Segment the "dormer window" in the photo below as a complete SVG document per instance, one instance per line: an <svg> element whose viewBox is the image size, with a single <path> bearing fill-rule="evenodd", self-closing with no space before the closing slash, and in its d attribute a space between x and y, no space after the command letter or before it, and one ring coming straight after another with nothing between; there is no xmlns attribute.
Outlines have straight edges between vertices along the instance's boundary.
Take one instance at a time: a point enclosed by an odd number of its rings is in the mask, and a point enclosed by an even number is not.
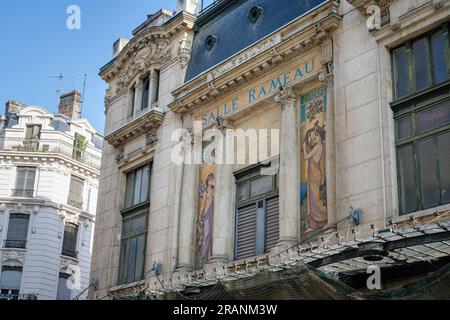
<svg viewBox="0 0 450 320"><path fill-rule="evenodd" d="M213 35L210 35L206 38L205 43L205 47L208 51L212 50L212 49L217 41L217 36Z"/></svg>
<svg viewBox="0 0 450 320"><path fill-rule="evenodd" d="M249 12L248 17L248 18L251 23L256 23L257 21L260 17L263 12L263 8L260 6L253 6Z"/></svg>

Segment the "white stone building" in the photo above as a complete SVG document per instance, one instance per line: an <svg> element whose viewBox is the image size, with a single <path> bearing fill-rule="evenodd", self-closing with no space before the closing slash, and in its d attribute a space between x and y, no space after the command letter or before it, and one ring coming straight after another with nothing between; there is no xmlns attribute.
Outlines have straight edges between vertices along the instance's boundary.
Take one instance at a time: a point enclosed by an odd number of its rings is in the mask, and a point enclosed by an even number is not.
<svg viewBox="0 0 450 320"><path fill-rule="evenodd" d="M450 90L450 1L442 0L238 0L218 1L197 15L199 1L179 0L177 13L161 24L164 11L152 16L136 30L131 40L118 40L113 60L102 68L100 74L109 85L106 100L106 130L99 190L99 208L91 277L99 282L99 291L91 290L91 298L116 298L136 296L143 292L149 296L169 291L198 292L222 279L230 280L255 274L262 270L279 270L302 262L349 283L356 289L364 291L366 269L373 264L383 269L385 289L410 280L394 274L399 268L413 278L424 272L433 272L449 257L450 173ZM246 130L279 130L280 153L252 162L225 164L174 164L172 154L179 142L171 138L176 129L185 128L186 156L192 142L198 142L194 122L200 121L200 146L193 156L210 149L211 142L202 135L209 128L223 133L228 129L243 129L252 145L259 145ZM268 165L275 169L269 176L264 170Z"/></svg>
<svg viewBox="0 0 450 320"><path fill-rule="evenodd" d="M103 137L97 133L88 120L79 118L80 106L80 94L76 91L61 95L59 113L52 113L38 106L30 106L13 101L7 103L0 134L0 299L29 299L35 297L40 300L70 300L80 294L80 299L85 299L86 292L82 293L90 284L89 278L98 188L98 179L101 162L101 152Z"/></svg>

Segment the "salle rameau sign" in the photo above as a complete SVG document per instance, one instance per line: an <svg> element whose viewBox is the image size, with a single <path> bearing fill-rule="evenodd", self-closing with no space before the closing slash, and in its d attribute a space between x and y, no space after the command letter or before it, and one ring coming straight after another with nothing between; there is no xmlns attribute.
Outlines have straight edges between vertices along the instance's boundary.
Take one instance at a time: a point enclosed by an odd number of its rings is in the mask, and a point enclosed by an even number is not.
<svg viewBox="0 0 450 320"><path fill-rule="evenodd" d="M256 85L246 88L236 95L226 100L223 100L206 112L196 117L202 123L202 127L208 127L213 124L219 119L224 119L245 109L254 104L263 100L268 97L274 95L281 86L294 85L314 76L320 69L320 54L316 54L300 62L280 70L269 77L261 81Z"/></svg>

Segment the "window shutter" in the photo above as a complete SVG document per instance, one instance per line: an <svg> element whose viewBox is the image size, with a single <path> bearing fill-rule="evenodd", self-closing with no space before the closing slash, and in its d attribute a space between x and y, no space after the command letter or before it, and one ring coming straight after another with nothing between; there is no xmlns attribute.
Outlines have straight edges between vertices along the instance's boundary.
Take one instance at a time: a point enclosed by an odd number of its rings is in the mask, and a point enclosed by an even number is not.
<svg viewBox="0 0 450 320"><path fill-rule="evenodd" d="M276 246L279 239L279 198L278 196L266 200L266 222L265 243L265 247L266 251Z"/></svg>
<svg viewBox="0 0 450 320"><path fill-rule="evenodd" d="M257 208L255 202L253 204L239 208L237 211L237 217L236 240L236 258L240 259L253 256L256 254L256 212Z"/></svg>

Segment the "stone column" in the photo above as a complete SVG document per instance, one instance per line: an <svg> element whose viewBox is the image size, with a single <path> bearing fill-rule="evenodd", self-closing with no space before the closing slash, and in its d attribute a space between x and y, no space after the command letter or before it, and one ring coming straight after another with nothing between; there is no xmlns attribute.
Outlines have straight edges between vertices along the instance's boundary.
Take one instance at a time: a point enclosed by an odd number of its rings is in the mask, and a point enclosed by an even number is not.
<svg viewBox="0 0 450 320"><path fill-rule="evenodd" d="M298 243L299 239L299 211L300 203L299 186L300 182L299 171L299 161L300 157L298 137L298 122L296 108L297 98L290 87L283 87L275 97L275 102L279 104L282 110L281 121L280 165L279 184L279 191L280 195L279 202L279 218L280 234L279 245L293 245Z"/></svg>
<svg viewBox="0 0 450 320"><path fill-rule="evenodd" d="M193 159L192 152L193 135L191 132L183 138L185 145L185 160L188 159L184 166L181 195L180 218L179 232L178 255L177 271L191 271L193 270L195 239L195 226L197 210L198 174L198 166L192 161L189 160ZM187 152L191 152L191 156L190 159L186 156Z"/></svg>
<svg viewBox="0 0 450 320"><path fill-rule="evenodd" d="M134 107L134 111L133 114L137 114L141 109L142 100L143 94L143 80L141 79L139 79L136 84L135 89Z"/></svg>
<svg viewBox="0 0 450 320"><path fill-rule="evenodd" d="M233 185L234 181L233 172L233 165L226 162L226 129L232 129L227 123L220 124L216 127L222 132L223 141L222 148L223 152L222 156L223 164L217 164L216 169L214 209L213 232L212 254L211 263L226 263L232 259L232 248L230 248L230 240L233 234L233 222L234 210L232 206L233 202Z"/></svg>

